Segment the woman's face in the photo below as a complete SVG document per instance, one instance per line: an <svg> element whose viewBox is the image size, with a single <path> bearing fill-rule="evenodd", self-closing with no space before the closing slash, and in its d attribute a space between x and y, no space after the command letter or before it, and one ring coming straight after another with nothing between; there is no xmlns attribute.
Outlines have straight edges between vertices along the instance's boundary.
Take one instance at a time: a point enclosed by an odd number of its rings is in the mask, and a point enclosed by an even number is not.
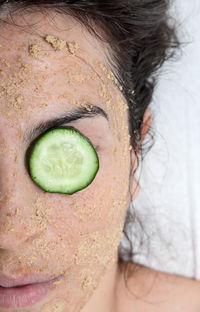
<svg viewBox="0 0 200 312"><path fill-rule="evenodd" d="M25 307L25 311L76 311L86 303L95 289L109 264L116 260L117 248L121 239L125 215L129 200L130 149L128 129L127 106L108 69L106 54L106 48L76 22L71 18L54 14L52 19L36 13L22 18L16 17L15 21L19 24L24 25L36 23L35 28L27 26L28 28L5 25L1 25L0 55L0 180L0 285L2 285L2 275L16 278L35 275L33 282L48 281L58 277L59 279L47 287L47 294L29 308L26 302L18 302L18 309ZM94 105L98 106L106 112L108 120L101 115L80 119L62 126L73 126L91 141L98 154L100 167L94 180L88 187L71 195L46 192L34 183L28 171L28 158L35 139L41 134L43 130L32 133L31 129L50 119L57 118L78 107L85 107L89 112ZM5 311L14 311L14 305ZM62 40L70 44L66 47ZM63 39L57 42L55 38ZM88 101L91 106L87 106Z"/></svg>

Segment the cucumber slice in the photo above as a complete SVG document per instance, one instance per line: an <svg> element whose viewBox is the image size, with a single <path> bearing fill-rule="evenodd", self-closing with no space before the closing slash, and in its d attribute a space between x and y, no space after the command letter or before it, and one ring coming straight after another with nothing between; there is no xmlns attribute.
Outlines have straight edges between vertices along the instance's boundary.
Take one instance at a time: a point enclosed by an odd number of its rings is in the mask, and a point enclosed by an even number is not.
<svg viewBox="0 0 200 312"><path fill-rule="evenodd" d="M99 159L95 149L90 141L77 130L72 127L56 127L44 133L35 143L30 156L29 163L29 168L31 176L34 182L44 190L51 193L55 193L72 194L85 188L93 181L99 168Z"/></svg>

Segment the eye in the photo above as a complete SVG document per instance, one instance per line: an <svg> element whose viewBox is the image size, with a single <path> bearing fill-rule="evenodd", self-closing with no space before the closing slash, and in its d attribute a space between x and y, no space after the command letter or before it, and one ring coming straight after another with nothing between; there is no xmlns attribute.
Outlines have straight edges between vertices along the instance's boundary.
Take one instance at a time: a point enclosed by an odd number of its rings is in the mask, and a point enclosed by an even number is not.
<svg viewBox="0 0 200 312"><path fill-rule="evenodd" d="M76 129L72 127L57 127L47 131L35 141L30 153L28 161L29 171L34 182L40 187L47 192L54 193L72 194L85 188L93 181L99 169L99 160L98 155L93 145L88 138L83 135Z"/></svg>

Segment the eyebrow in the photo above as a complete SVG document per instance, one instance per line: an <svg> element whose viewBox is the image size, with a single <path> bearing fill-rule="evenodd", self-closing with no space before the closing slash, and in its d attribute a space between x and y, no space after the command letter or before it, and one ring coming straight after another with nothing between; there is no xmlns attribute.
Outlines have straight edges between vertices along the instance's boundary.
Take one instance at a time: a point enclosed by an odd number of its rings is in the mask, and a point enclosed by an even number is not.
<svg viewBox="0 0 200 312"><path fill-rule="evenodd" d="M109 121L109 117L105 110L104 110L100 107L87 102L85 106L81 106L66 112L59 116L55 118L44 121L41 122L26 132L24 137L23 142L26 143L31 141L36 137L42 133L50 129L51 128L58 127L71 122L74 121L86 118L93 118L97 116L101 116L105 118L108 122Z"/></svg>

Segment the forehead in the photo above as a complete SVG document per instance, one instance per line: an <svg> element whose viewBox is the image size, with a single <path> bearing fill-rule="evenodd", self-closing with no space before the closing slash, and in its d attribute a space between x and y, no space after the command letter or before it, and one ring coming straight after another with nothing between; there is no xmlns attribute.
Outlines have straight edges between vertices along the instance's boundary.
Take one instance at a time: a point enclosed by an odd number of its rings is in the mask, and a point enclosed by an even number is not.
<svg viewBox="0 0 200 312"><path fill-rule="evenodd" d="M86 31L87 30L72 18L55 14L50 18L43 15L34 14L22 18L16 17L14 22L21 26L9 25L2 25L0 44L0 87L1 113L9 120L19 120L33 123L45 115L46 118L52 118L57 113L62 113L64 108L67 110L76 106L84 105L89 102L99 106L105 109L112 120L120 119L120 123L126 122L127 106L116 84L116 80L112 72L109 68L107 53L107 47ZM29 26L33 24L36 26Z"/></svg>

